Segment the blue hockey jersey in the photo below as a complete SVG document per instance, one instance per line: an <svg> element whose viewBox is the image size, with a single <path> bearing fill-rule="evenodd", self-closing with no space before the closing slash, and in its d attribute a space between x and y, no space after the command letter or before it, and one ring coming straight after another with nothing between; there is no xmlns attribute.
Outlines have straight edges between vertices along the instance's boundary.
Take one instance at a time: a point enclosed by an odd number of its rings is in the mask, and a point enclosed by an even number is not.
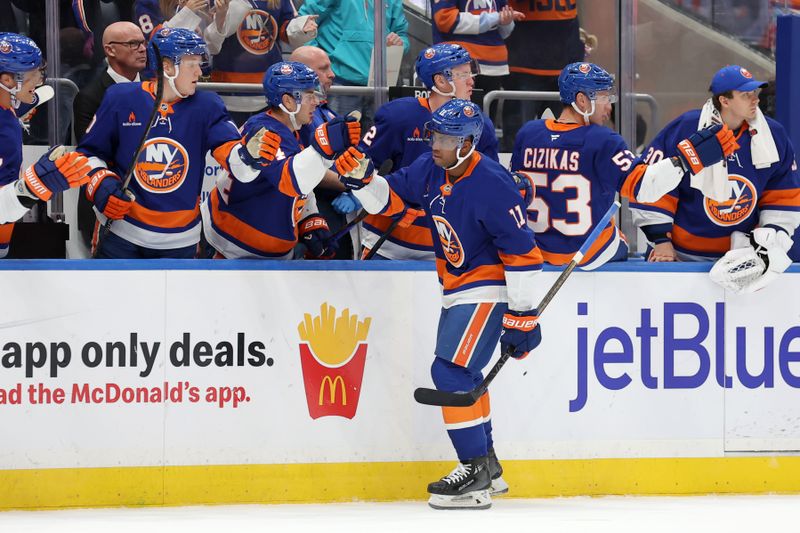
<svg viewBox="0 0 800 533"><path fill-rule="evenodd" d="M22 160L22 129L14 109L0 106L0 187L16 181L19 177ZM15 223L0 224L0 258L6 257Z"/></svg>
<svg viewBox="0 0 800 533"><path fill-rule="evenodd" d="M225 258L260 258L289 259L298 238L297 224L306 207L307 195L322 178L325 170L319 156L313 151L304 153L304 157L313 159L311 166L296 159L303 149L296 134L267 112L252 116L243 126L244 136L264 128L279 135L281 139L279 151L275 160L263 168L256 180L245 183L229 177L218 180L217 185L203 204L203 219L206 238Z"/></svg>
<svg viewBox="0 0 800 533"><path fill-rule="evenodd" d="M426 214L425 220L433 238L438 277L442 286L444 307L466 303L508 301L512 310L527 310L535 307L533 284L530 277L542 269L542 258L532 231L526 226L523 201L509 173L498 163L475 152L464 174L452 182L447 171L435 165L429 152L422 155L411 165L385 177L391 190L380 199L379 186L368 186L354 193L366 207L383 203L383 214L391 215L401 212L406 204L422 206Z"/></svg>
<svg viewBox="0 0 800 533"><path fill-rule="evenodd" d="M358 148L368 154L377 168L387 161L391 161L393 171L406 167L425 154L430 153L431 149L425 138L425 125L431 118L431 109L427 98L404 97L385 103L376 114L375 123L362 139ZM396 260L409 259L434 260L433 243L426 221L418 219L408 228L397 227L381 247L380 254L387 258ZM363 221L363 243L366 248L371 248L392 223L391 217L371 215ZM498 161L498 144L493 123L484 113L484 128L476 150L494 161Z"/></svg>
<svg viewBox="0 0 800 533"><path fill-rule="evenodd" d="M730 189L730 198L722 203L703 196L702 192L691 187L686 175L678 187L655 203L645 204L632 202L630 206L635 224L648 233L669 233L678 257L684 260L712 260L725 254L730 248L730 236L733 231L748 232L758 226L773 224L783 227L792 235L800 222L800 178L793 149L782 126L778 122L766 117L779 155L779 160L766 168L756 169L751 158L751 139L759 132L751 131L747 122L735 132L740 148L726 160ZM676 144L697 130L701 110L694 110L685 113L670 123L658 134L644 154L648 163L654 163L662 158L677 155Z"/></svg>
<svg viewBox="0 0 800 533"><path fill-rule="evenodd" d="M115 221L110 231L137 245L157 249L181 248L198 243L200 238L200 222L199 199L204 175L206 154L210 149L214 158L227 170L229 154L240 145L240 136L219 97L212 92L199 92L187 98L163 103L137 161L129 187L135 198L133 207L123 220ZM138 146L154 104L153 82L115 84L108 88L103 100L78 148L79 152L100 161L90 159L95 167L106 166L122 178L133 163L132 158ZM98 212L98 217L103 223L106 217Z"/></svg>
<svg viewBox="0 0 800 533"><path fill-rule="evenodd" d="M584 240L615 200L618 191L629 198L643 170L621 136L604 126L592 125L564 124L551 120L529 121L517 134L511 160L511 170L524 172L535 185L535 197L528 209L530 227L534 230L545 261L555 265L567 264ZM614 257L624 238L612 219L584 256L580 266L589 269L597 267Z"/></svg>

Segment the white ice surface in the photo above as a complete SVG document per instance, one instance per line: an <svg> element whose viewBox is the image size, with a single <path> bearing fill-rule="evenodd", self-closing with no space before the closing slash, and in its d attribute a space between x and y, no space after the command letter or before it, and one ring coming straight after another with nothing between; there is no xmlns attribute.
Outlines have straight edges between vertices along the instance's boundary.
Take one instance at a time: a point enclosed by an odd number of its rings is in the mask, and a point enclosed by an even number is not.
<svg viewBox="0 0 800 533"><path fill-rule="evenodd" d="M486 511L433 511L423 502L323 504L315 505L256 505L102 509L0 513L0 533L52 532L111 533L246 533L307 531L324 533L347 532L457 533L518 531L547 533L568 532L593 533L637 533L744 532L761 533L783 531L800 532L800 496L775 496L630 497L527 499L509 499L495 498L493 508Z"/></svg>

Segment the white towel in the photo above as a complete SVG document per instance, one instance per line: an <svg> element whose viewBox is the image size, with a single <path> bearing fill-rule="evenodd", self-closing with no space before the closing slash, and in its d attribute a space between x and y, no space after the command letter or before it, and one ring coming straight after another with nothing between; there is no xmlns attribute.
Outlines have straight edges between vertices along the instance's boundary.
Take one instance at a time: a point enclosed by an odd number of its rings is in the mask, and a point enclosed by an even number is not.
<svg viewBox="0 0 800 533"><path fill-rule="evenodd" d="M690 175L690 186L701 191L703 195L719 202L727 201L730 197L730 186L728 180L728 174L725 159L709 167L704 168L697 174ZM722 124L722 119L719 113L714 107L711 99L709 99L702 108L698 125L698 130L706 128L715 124Z"/></svg>
<svg viewBox="0 0 800 533"><path fill-rule="evenodd" d="M751 156L754 166L758 169L767 168L779 160L779 155L768 124L761 110L757 109L756 119L750 123L751 147ZM716 201L723 202L730 199L730 187L725 159L708 168L701 170L699 174L690 176L690 185L699 190L706 196ZM721 124L722 120L720 114L714 107L710 98L702 108L698 125L698 129L703 129L714 124Z"/></svg>

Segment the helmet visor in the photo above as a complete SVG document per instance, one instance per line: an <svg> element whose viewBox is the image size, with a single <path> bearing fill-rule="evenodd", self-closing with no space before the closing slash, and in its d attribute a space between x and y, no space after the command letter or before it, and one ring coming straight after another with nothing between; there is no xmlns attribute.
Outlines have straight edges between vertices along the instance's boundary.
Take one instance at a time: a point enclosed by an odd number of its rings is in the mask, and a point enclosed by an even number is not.
<svg viewBox="0 0 800 533"><path fill-rule="evenodd" d="M455 150L463 143L463 138L459 136L449 135L430 130L426 125L426 140L432 149L438 149L450 151L451 150Z"/></svg>

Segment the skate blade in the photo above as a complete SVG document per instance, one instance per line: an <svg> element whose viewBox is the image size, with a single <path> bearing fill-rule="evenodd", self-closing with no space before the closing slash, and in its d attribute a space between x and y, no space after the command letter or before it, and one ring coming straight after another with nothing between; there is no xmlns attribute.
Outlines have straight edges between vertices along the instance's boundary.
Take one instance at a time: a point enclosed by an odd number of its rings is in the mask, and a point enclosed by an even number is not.
<svg viewBox="0 0 800 533"><path fill-rule="evenodd" d="M508 493L509 489L509 485L504 481L502 477L497 478L492 480L490 491L490 496L499 496Z"/></svg>
<svg viewBox="0 0 800 533"><path fill-rule="evenodd" d="M431 494L428 503L431 508L439 510L481 510L488 509L492 506L491 497L488 489L484 490L474 491L458 496L450 496Z"/></svg>

